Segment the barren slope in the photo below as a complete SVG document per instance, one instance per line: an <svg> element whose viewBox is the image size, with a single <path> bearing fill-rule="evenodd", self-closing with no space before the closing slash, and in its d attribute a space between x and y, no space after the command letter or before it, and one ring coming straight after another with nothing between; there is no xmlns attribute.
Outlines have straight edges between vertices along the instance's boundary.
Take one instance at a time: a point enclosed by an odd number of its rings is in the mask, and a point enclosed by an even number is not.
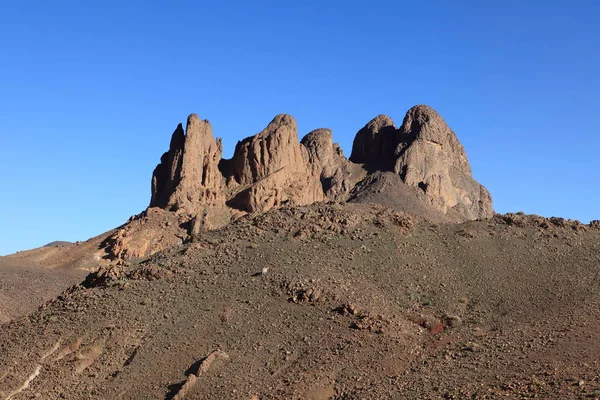
<svg viewBox="0 0 600 400"><path fill-rule="evenodd" d="M20 261L7 257L0 257L0 324L15 317L27 314L38 308L41 304L54 298L70 286L80 282L89 272L79 270L59 271L46 268L27 261Z"/></svg>
<svg viewBox="0 0 600 400"><path fill-rule="evenodd" d="M567 221L511 216L486 222L440 225L421 222L381 207L364 204L322 204L274 211L252 218L248 216L221 230L211 231L169 253L157 255L146 261L102 271L82 286L28 317L0 325L0 398L4 398L31 378L30 386L13 398L93 399L174 399L186 379L198 382L187 391L186 399L268 399L497 398L501 396L555 398L595 397L600 393L599 336L596 322L600 316L599 231ZM199 361L218 348L230 357L216 362L198 379L188 377L198 370Z"/></svg>

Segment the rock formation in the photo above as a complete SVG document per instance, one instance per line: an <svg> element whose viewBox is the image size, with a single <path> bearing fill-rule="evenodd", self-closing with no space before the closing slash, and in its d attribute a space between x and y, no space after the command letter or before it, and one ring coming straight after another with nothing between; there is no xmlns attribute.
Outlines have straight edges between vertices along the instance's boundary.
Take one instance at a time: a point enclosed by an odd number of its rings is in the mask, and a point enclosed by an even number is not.
<svg viewBox="0 0 600 400"><path fill-rule="evenodd" d="M173 134L169 151L161 156L161 162L156 168L153 174L151 206L174 209L183 209L190 213L196 212L202 207L218 205L224 201L223 189L223 178L218 168L222 153L222 147L220 139L214 140L210 123L206 120L201 120L196 114L192 114L188 117L185 136L180 124Z"/></svg>
<svg viewBox="0 0 600 400"><path fill-rule="evenodd" d="M362 128L355 137L350 160L346 159L339 145L333 142L331 130L317 129L308 134L299 142L296 122L293 117L283 114L277 116L259 133L237 143L232 159L222 159L221 141L213 137L210 123L193 114L188 117L185 133L181 124L174 131L169 148L154 171L152 179L152 195L149 209L160 208L162 212L149 212L126 225L107 242L108 256L117 259L142 257L183 240L185 235L198 235L202 230L217 228L247 213L262 212L287 205L303 205L327 200L362 202L375 201L400 211L412 212L434 222L450 222L493 217L491 198L487 190L473 179L464 149L453 132L432 108L417 105L408 111L400 128L396 129L392 120L384 115L379 115ZM158 235L159 241L150 240L153 229L163 229L153 219L165 220L162 211L174 213L171 238Z"/></svg>
<svg viewBox="0 0 600 400"><path fill-rule="evenodd" d="M365 163L368 169L374 169L382 171L392 171L399 175L404 183L421 189L426 196L426 201L439 210L447 214L457 214L467 220L493 217L493 211L491 197L488 191L472 178L470 167L463 147L454 133L439 114L428 106L420 105L412 108L408 111L400 128L392 131L391 119L380 115L357 133L353 146L351 161Z"/></svg>
<svg viewBox="0 0 600 400"><path fill-rule="evenodd" d="M306 172L307 162L307 155L298 141L296 121L291 115L281 114L275 117L264 130L254 136L247 138L237 143L232 161L234 178L241 185L254 183L283 168L292 168L300 172Z"/></svg>
<svg viewBox="0 0 600 400"><path fill-rule="evenodd" d="M379 115L372 120L356 134L353 144L350 160L354 163L366 164L384 170L388 170L392 167L392 162L398 140L398 136L392 119L384 115Z"/></svg>
<svg viewBox="0 0 600 400"><path fill-rule="evenodd" d="M298 133L295 119L288 115L282 114L275 117L265 129L256 135L245 139L237 144L233 157L230 162L232 179L244 188L226 203L235 208L248 212L256 212L263 211L286 204L308 204L324 200L324 195L318 177L313 174L306 148L298 142ZM228 181L232 181L231 176Z"/></svg>
<svg viewBox="0 0 600 400"><path fill-rule="evenodd" d="M364 170L346 159L341 148L337 143L333 143L331 130L321 128L313 131L306 135L301 142L303 146L307 149L311 168L311 173L320 179L325 196L330 200L344 200L354 185L365 176Z"/></svg>
<svg viewBox="0 0 600 400"><path fill-rule="evenodd" d="M212 227L224 224L231 215L222 209L232 210L234 215L241 212L261 212L287 204L306 204L327 200L345 201L354 187L369 173L390 171L400 176L402 182L420 190L418 198L454 219L490 218L493 214L490 195L485 188L473 179L465 151L454 133L439 114L429 107L421 105L409 109L400 128L396 129L392 120L384 115L379 115L357 132L349 161L345 158L339 145L333 143L331 130L319 128L307 134L299 144L296 120L287 114L278 115L259 133L238 142L232 160L221 160L222 149L221 141L213 137L210 123L193 114L188 119L185 134L180 124L173 134L169 151L163 155L153 174L151 207L181 211L194 217L194 232L201 226ZM221 209L220 224L208 223L215 209Z"/></svg>
<svg viewBox="0 0 600 400"><path fill-rule="evenodd" d="M405 184L421 188L435 207L446 213L451 209L467 219L478 219L491 218L493 214L492 201L489 193L485 188L472 178L471 169L464 148L454 133L439 114L431 108L423 105L410 108L399 130L400 144L396 150L396 159L394 167L394 172L400 175Z"/></svg>

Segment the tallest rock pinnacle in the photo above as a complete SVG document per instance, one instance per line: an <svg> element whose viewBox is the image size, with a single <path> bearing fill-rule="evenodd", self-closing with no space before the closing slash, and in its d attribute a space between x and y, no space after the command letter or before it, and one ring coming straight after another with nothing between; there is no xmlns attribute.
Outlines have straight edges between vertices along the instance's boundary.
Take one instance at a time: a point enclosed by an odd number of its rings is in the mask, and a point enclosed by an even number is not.
<svg viewBox="0 0 600 400"><path fill-rule="evenodd" d="M450 214L458 219L481 219L493 217L493 212L491 196L485 188L473 179L465 151L455 134L447 125L443 118L433 109L424 105L418 105L408 111L400 128L396 129L388 116L379 115L358 132L354 141L350 161L364 164L369 170L392 171L399 175L404 183L419 189L421 198L434 207L446 214Z"/></svg>
<svg viewBox="0 0 600 400"><path fill-rule="evenodd" d="M215 227L246 213L261 212L286 205L302 205L326 200L343 201L352 200L354 190L359 182L362 193L372 180L366 179L372 173L394 173L400 177L393 185L409 185L411 190L402 189L406 196L412 196L447 215L453 221L492 217L493 213L491 198L486 189L473 179L468 161L463 147L454 133L439 114L429 107L421 105L412 108L408 111L400 128L396 129L392 120L384 115L379 115L358 132L354 141L350 160L346 159L338 145L333 143L331 131L324 129L313 130L299 143L296 121L292 116L284 114L277 115L264 130L237 143L232 160L222 160L222 147L220 139L214 139L210 123L193 114L188 117L186 129L179 125L172 136L169 150L162 157L153 174L151 206L179 212L182 218L194 218L205 226ZM397 205L404 203L390 192L384 202ZM216 223L214 217L218 212L221 216Z"/></svg>
<svg viewBox="0 0 600 400"><path fill-rule="evenodd" d="M396 148L394 172L398 173L406 184L420 188L432 205L446 213L453 211L467 219L489 218L493 216L492 201L489 192L472 177L471 170L464 148L453 131L449 128L443 118L434 110L428 106L420 105L412 108L408 111L398 132L398 138L399 144Z"/></svg>

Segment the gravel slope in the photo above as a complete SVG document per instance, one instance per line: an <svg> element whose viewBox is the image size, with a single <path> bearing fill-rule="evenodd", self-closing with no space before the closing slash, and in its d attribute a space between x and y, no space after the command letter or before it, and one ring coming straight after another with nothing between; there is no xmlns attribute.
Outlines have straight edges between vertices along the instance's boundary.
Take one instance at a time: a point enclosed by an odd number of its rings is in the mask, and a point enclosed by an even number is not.
<svg viewBox="0 0 600 400"><path fill-rule="evenodd" d="M75 289L28 316L0 325L0 398L4 398L31 378L30 386L13 397L60 399L169 399L185 393L185 399L265 399L532 398L592 398L600 396L600 336L596 328L600 313L600 232L573 222L515 215L461 224L431 224L379 206L364 204L323 204L275 211L252 218L246 217L219 231L208 232L181 247L142 262L100 271ZM228 359L217 359L204 374L197 373L203 359L217 349L227 354Z"/></svg>

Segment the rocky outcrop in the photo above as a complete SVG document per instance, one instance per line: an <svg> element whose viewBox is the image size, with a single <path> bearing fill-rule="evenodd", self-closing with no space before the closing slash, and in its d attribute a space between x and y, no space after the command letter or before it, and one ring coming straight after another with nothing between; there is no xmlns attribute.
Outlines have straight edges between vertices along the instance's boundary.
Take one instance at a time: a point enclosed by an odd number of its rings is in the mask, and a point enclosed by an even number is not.
<svg viewBox="0 0 600 400"><path fill-rule="evenodd" d="M152 176L151 189L151 196L150 207L157 207L164 208L168 206L170 198L180 181L181 167L185 134L182 125L179 123L171 137L170 146L169 150L162 155L160 162L155 169Z"/></svg>
<svg viewBox="0 0 600 400"><path fill-rule="evenodd" d="M306 148L299 143L296 121L292 116L282 114L275 117L263 131L238 143L231 162L233 180L244 188L226 203L235 208L249 212L258 212L263 211L286 204L308 204L324 200L324 195L318 177L314 175Z"/></svg>
<svg viewBox="0 0 600 400"><path fill-rule="evenodd" d="M365 171L361 168L346 159L341 148L337 143L333 143L331 130L322 128L313 131L308 134L301 140L301 144L307 149L312 174L320 179L323 191L327 198L334 201L345 200L353 186L364 177Z"/></svg>
<svg viewBox="0 0 600 400"><path fill-rule="evenodd" d="M232 161L234 178L241 185L254 183L285 167L290 167L300 172L306 172L307 162L307 154L299 144L296 121L291 115L281 114L275 117L264 130L237 143Z"/></svg>
<svg viewBox="0 0 600 400"><path fill-rule="evenodd" d="M384 115L379 115L368 123L357 133L353 142L352 152L350 157L350 161L367 165L382 170L388 170L392 167L396 146L398 142L398 136L392 119Z"/></svg>
<svg viewBox="0 0 600 400"><path fill-rule="evenodd" d="M486 189L472 178L470 167L463 147L454 133L439 114L428 106L420 105L412 108L408 111L400 128L395 130L391 118L381 115L371 121L356 134L350 161L364 163L368 171L392 171L400 176L404 183L420 189L424 195L423 200L446 214L456 214L466 220L493 217L493 212L491 196Z"/></svg>
<svg viewBox="0 0 600 400"><path fill-rule="evenodd" d="M123 260L144 257L155 251L181 242L186 236L194 236L207 229L217 228L247 213L261 212L288 205L304 205L327 200L361 202L378 202L400 211L412 212L434 222L452 222L493 216L490 196L486 189L473 179L464 149L453 132L433 109L426 106L417 106L408 111L400 128L396 129L392 120L384 115L379 115L364 126L355 136L350 160L346 159L339 145L333 142L332 133L329 129L318 129L307 134L299 143L296 120L288 114L277 115L264 130L239 142L231 159L223 160L221 141L213 137L210 123L193 114L188 117L186 129L179 125L173 133L169 149L163 156L152 177L152 195L149 210L156 208L162 212L148 212L118 231L105 246L111 258ZM171 223L170 233L153 234L153 229L163 229L164 212L173 212L175 220Z"/></svg>
<svg viewBox="0 0 600 400"><path fill-rule="evenodd" d="M381 114L364 126L355 136L350 160L345 158L339 145L333 143L331 130L319 128L307 134L299 144L296 120L287 114L279 114L259 133L238 142L232 160L221 160L221 141L213 137L210 123L193 114L188 118L185 134L180 124L173 134L169 150L162 157L153 174L151 207L183 211L194 217L194 232L202 225L209 228L225 224L229 216L227 209L243 212L260 212L284 205L305 204L326 200L345 201L356 184L368 174L378 171L391 171L398 175L404 183L419 190L418 198L454 219L458 218L467 219L488 218L493 216L491 198L487 190L472 178L470 167L463 147L454 133L439 114L428 106L418 105L408 111L400 128L396 129L391 118ZM219 214L218 222L211 222L212 217Z"/></svg>
<svg viewBox="0 0 600 400"><path fill-rule="evenodd" d="M170 212L157 207L153 207L132 218L125 224L117 229L109 236L103 242L100 246L105 251L101 257L117 263L139 259L160 251L180 245L188 234L183 227L186 221L185 215Z"/></svg>
<svg viewBox="0 0 600 400"><path fill-rule="evenodd" d="M472 178L471 171L464 148L454 133L439 114L428 106L419 105L410 109L406 115L402 125L398 131L399 143L396 147L394 172L400 175L403 181L407 184L421 189L433 206L446 213L450 210L456 211L466 219L470 220L474 219L491 218L493 214L492 201L489 193L485 188Z"/></svg>
<svg viewBox="0 0 600 400"><path fill-rule="evenodd" d="M152 182L152 196L150 206L173 209L174 210L183 209L191 215L208 206L220 205L224 201L223 186L223 177L218 168L222 153L222 145L220 139L214 140L210 123L206 120L201 120L196 114L192 114L188 117L185 136L180 124L173 134L169 151L161 157L161 162L154 171Z"/></svg>

